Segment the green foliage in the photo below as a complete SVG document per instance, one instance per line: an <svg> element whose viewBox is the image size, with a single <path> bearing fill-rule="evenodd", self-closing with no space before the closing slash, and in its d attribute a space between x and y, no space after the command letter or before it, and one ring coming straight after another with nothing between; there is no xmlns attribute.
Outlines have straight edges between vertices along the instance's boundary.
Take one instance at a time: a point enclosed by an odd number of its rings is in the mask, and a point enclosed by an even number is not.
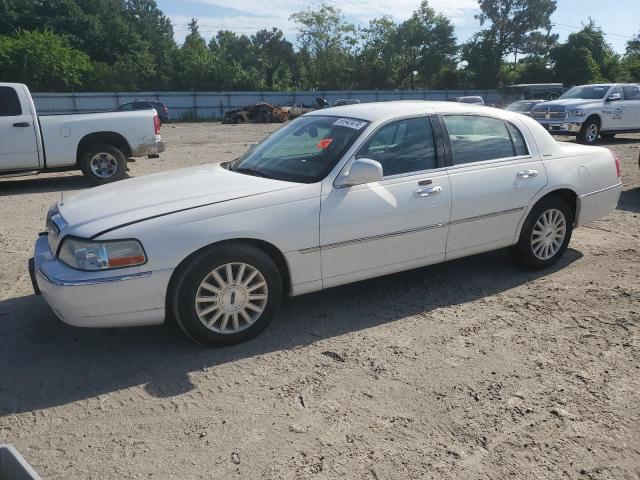
<svg viewBox="0 0 640 480"><path fill-rule="evenodd" d="M626 53L621 65L625 71L629 81L640 82L640 33L637 37L627 43Z"/></svg>
<svg viewBox="0 0 640 480"><path fill-rule="evenodd" d="M480 31L462 45L457 45L453 25L447 17L436 12L426 0L416 0L416 9L408 19L397 23L390 17L375 18L363 27L356 27L335 7L324 3L290 16L299 29L295 47L278 28L262 29L251 35L240 35L223 29L207 42L193 19L184 43L178 47L173 38L173 26L153 0L0 0L0 80L26 82L32 89L53 91L84 90L140 91L145 90L263 90L360 88L365 89L424 88L451 89L490 89L513 83L543 83L559 81L568 85L598 81L640 81L640 35L629 42L624 56L616 55L606 41L603 33L592 21L559 45L549 17L555 11L557 0L478 0Z"/></svg>
<svg viewBox="0 0 640 480"><path fill-rule="evenodd" d="M323 3L317 10L310 9L295 14L290 17L299 26L298 41L300 48L299 57L301 73L301 86L305 88L332 89L347 88L352 86L353 63L351 62L356 44L356 29L354 25L347 22L339 9Z"/></svg>
<svg viewBox="0 0 640 480"><path fill-rule="evenodd" d="M624 75L619 58L607 43L601 30L591 21L582 30L576 33L572 33L564 44L558 46L551 51L550 57L555 65L555 73L558 81L571 85L605 81L616 81Z"/></svg>
<svg viewBox="0 0 640 480"><path fill-rule="evenodd" d="M81 85L84 77L91 70L91 63L89 57L84 53L73 48L68 37L58 35L48 30L38 32L19 31L15 37L0 36L0 80L27 83L35 90L68 90Z"/></svg>
<svg viewBox="0 0 640 480"><path fill-rule="evenodd" d="M541 40L546 39L540 30L547 30L546 42L553 42L554 38L549 35L551 25L550 16L556 9L556 0L478 0L481 13L476 16L482 26L488 27L477 34L463 47L463 59L468 62L477 86L484 88L493 88L509 83L509 80L504 78L508 71L503 68L505 58L512 55L516 58L518 54L534 54L539 53Z"/></svg>

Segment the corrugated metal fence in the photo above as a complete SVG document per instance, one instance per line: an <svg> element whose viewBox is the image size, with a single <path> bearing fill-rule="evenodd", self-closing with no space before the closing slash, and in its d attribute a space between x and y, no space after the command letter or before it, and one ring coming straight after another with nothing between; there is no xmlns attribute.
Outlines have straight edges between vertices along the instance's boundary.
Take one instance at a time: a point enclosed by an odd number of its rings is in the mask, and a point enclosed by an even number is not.
<svg viewBox="0 0 640 480"><path fill-rule="evenodd" d="M74 93L34 93L33 96L39 113L45 115L68 113L79 113L109 111L115 110L121 104L136 100L159 100L168 106L171 120L204 119L222 118L226 111L263 101L276 105L283 105L302 102L306 105L314 105L316 97L320 96L330 102L336 99L355 98L363 102L372 102L398 100L447 100L456 96L471 95L479 95L488 103L497 102L502 96L495 90L472 91L452 90L407 90L393 91L360 91L270 92L134 92Z"/></svg>

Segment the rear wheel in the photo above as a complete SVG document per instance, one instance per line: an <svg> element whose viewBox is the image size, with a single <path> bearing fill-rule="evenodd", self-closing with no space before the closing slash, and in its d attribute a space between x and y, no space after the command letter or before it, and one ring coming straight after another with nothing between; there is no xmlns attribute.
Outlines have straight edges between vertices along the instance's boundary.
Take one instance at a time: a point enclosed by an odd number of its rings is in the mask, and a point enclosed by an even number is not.
<svg viewBox="0 0 640 480"><path fill-rule="evenodd" d="M89 146L82 154L80 161L83 173L87 179L96 185L101 185L123 179L126 175L127 163L126 158L122 151L116 147L108 144L98 144Z"/></svg>
<svg viewBox="0 0 640 480"><path fill-rule="evenodd" d="M571 239L574 217L571 207L560 197L550 196L537 203L529 214L523 226L518 244L512 247L512 252L526 266L533 269L542 269L550 267L560 259L566 250Z"/></svg>
<svg viewBox="0 0 640 480"><path fill-rule="evenodd" d="M600 131L600 124L599 120L595 117L590 117L584 123L580 131L577 135L577 139L579 143L590 145L597 143Z"/></svg>
<svg viewBox="0 0 640 480"><path fill-rule="evenodd" d="M178 324L189 338L198 343L211 346L222 346L236 344L255 337L269 325L280 306L282 298L282 280L277 267L271 258L263 251L250 245L237 244L213 247L190 260L183 270L170 293L173 304L173 313Z"/></svg>

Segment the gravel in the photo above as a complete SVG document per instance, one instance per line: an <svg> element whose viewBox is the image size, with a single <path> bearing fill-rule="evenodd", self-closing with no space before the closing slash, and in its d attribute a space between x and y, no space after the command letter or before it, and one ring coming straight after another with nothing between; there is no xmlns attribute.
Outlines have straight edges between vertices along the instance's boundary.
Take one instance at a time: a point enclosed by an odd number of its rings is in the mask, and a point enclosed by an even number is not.
<svg viewBox="0 0 640 480"><path fill-rule="evenodd" d="M46 211L53 202L88 186L79 173L61 173L0 181L0 441L13 444L45 479L178 478L272 479L343 478L371 479L430 478L503 478L636 479L640 473L640 172L638 168L640 137L628 135L606 143L622 160L624 191L618 209L605 218L575 232L568 252L555 268L541 272L526 271L513 262L502 250L287 300L278 318L260 337L239 346L215 350L194 346L170 325L136 329L92 330L69 327L56 320L40 297L33 296L26 266L37 233L43 229ZM130 167L131 176L186 166L231 159L278 126L274 125L173 124L162 126L169 150L158 160L141 159Z"/></svg>

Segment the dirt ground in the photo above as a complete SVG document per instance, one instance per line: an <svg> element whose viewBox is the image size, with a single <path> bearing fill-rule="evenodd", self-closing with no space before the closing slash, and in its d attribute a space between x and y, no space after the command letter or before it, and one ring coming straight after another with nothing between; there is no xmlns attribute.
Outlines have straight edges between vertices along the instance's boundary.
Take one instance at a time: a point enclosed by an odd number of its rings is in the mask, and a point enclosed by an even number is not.
<svg viewBox="0 0 640 480"><path fill-rule="evenodd" d="M51 203L87 186L80 174L68 173L0 181L0 443L13 443L44 479L152 478L157 479L235 478L472 479L640 479L640 172L637 165L640 136L623 136L606 144L622 158L624 191L617 211L576 233L564 258L553 270L534 273L524 270L500 251L290 299L269 329L257 339L236 347L214 350L192 345L172 326L114 330L85 330L66 326L56 319L40 297L33 296L25 263ZM159 160L140 160L131 166L131 176L232 158L277 127L270 125L175 124L162 127L169 149Z"/></svg>

